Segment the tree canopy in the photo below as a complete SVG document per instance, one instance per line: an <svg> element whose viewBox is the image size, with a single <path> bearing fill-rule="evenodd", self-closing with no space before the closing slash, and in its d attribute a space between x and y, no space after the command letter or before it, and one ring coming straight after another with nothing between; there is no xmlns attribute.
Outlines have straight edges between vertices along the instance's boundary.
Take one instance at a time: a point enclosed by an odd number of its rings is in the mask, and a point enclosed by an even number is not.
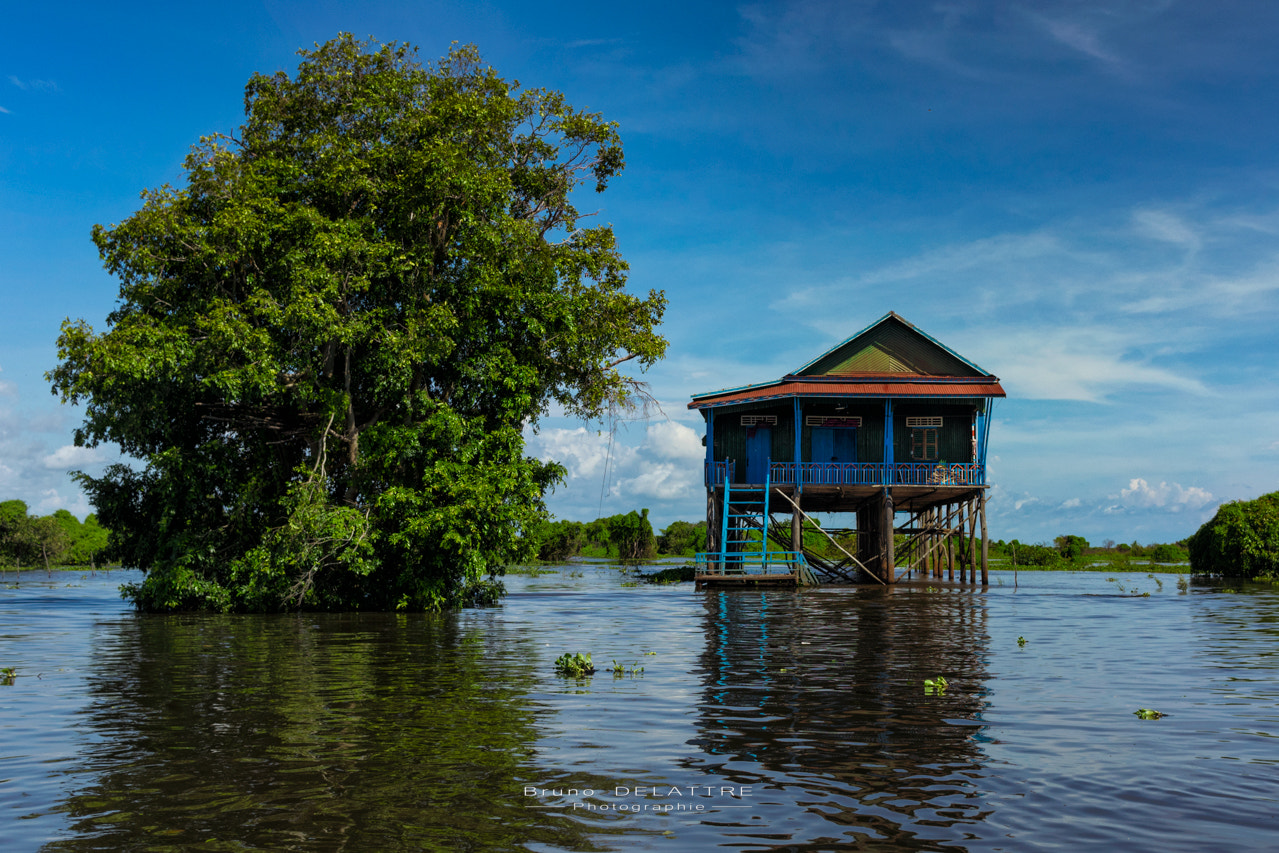
<svg viewBox="0 0 1279 853"><path fill-rule="evenodd" d="M1187 542L1192 573L1227 577L1279 579L1279 492L1273 492L1250 501L1234 501L1222 504L1211 518Z"/></svg>
<svg viewBox="0 0 1279 853"><path fill-rule="evenodd" d="M236 135L203 137L185 160L185 187L149 190L138 213L92 235L107 268L120 282L119 302L101 334L82 321L64 322L51 383L63 400L86 405L77 443L115 442L140 464L111 466L99 477L79 475L122 562L148 571L145 581L125 592L141 609L436 608L493 592L488 578L522 553L520 533L547 518L542 498L564 469L525 456L522 431L554 407L590 419L633 399L641 385L618 368L630 360L644 369L663 355L666 341L655 332L666 303L660 291L640 298L625 291L626 268L609 225L586 226L575 202L582 186L601 192L624 165L617 126L545 89L522 89L483 64L475 47L457 47L432 67L419 65L410 46L361 42L345 34L302 55L297 74L254 75L245 87L245 122Z"/></svg>

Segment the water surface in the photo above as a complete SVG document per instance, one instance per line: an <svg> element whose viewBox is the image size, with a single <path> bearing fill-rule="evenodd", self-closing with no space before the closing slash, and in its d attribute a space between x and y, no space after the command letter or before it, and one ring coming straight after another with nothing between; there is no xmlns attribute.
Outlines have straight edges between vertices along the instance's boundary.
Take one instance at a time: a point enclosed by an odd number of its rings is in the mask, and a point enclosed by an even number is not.
<svg viewBox="0 0 1279 853"><path fill-rule="evenodd" d="M138 616L114 592L136 574L28 573L0 584L0 666L18 670L13 685L0 686L0 847L7 851L168 850L966 850L1105 849L1137 851L1270 850L1279 845L1279 595L1271 588L1179 587L1176 575L1046 573L994 574L988 587L694 592L689 584L655 588L607 566L576 564L541 576L511 576L502 606L445 615ZM555 676L552 661L566 651L592 652L598 671L583 681ZM1143 722L1133 711L1156 708L1169 716ZM940 696L923 685L938 675L949 681Z"/></svg>

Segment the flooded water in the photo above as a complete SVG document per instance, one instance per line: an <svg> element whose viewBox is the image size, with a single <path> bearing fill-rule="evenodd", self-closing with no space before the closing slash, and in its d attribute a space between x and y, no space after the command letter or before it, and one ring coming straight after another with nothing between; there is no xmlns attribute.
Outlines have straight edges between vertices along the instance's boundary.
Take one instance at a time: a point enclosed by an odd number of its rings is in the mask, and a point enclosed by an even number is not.
<svg viewBox="0 0 1279 853"><path fill-rule="evenodd" d="M0 666L16 669L11 685L0 684L0 849L7 851L805 850L947 851L1098 850L1136 851L1271 850L1279 846L1279 596L1271 587L1179 587L1175 575L1049 573L993 574L991 587L694 592L692 585L640 586L614 567L580 564L537 577L511 576L502 606L447 615L136 616L115 593L134 573L9 575L0 586ZM598 671L582 681L555 675L556 656L591 651ZM1140 707L1163 711L1161 720L1138 719ZM924 685L940 675L948 681L943 693Z"/></svg>

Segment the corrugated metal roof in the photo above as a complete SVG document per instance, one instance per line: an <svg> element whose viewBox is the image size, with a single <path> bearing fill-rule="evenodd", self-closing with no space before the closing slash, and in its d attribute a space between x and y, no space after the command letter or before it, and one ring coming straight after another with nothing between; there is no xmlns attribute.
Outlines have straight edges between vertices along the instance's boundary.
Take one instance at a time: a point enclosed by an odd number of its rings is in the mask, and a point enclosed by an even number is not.
<svg viewBox="0 0 1279 853"><path fill-rule="evenodd" d="M796 375L860 375L870 372L922 373L937 376L964 376L975 377L987 375L984 370L921 330L894 312L890 312L877 321L797 370Z"/></svg>
<svg viewBox="0 0 1279 853"><path fill-rule="evenodd" d="M785 380L721 392L696 396L688 405L691 410L732 404L798 396L827 397L948 397L952 398L1005 397L1005 393L995 377L988 376L975 381L964 379L944 381L922 377L914 381L903 381L899 378L877 381Z"/></svg>

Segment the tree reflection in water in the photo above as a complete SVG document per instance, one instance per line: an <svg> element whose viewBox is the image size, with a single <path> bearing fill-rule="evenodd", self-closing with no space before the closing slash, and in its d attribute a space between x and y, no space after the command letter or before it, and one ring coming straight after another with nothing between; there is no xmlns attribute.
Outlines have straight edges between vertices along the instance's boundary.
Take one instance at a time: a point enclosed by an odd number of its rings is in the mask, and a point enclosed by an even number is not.
<svg viewBox="0 0 1279 853"><path fill-rule="evenodd" d="M581 824L518 796L522 786L543 781L528 769L538 712L520 687L532 674L523 639L500 631L485 632L483 617L469 616L464 628L456 614L434 617L363 614L279 616L142 616L122 624L94 653L91 703L82 724L93 737L76 772L94 779L64 804L76 836L47 845L50 851L121 849L497 850L522 848L531 842L569 849L593 849ZM506 661L499 670L485 662L495 654Z"/></svg>

